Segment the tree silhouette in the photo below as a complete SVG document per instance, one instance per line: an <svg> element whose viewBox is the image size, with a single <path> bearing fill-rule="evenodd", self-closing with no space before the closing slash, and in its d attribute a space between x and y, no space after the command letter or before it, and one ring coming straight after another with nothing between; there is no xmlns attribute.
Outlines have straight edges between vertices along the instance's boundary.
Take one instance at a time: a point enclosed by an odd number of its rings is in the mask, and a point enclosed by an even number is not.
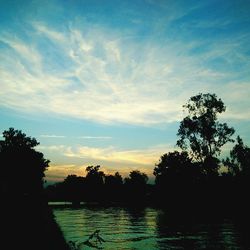
<svg viewBox="0 0 250 250"><path fill-rule="evenodd" d="M86 173L85 184L86 184L85 187L86 187L85 192L85 196L87 200L95 201L100 200L103 198L104 188L103 190L105 176L104 172L99 170L100 169L100 165L96 165L98 166L88 166L86 169L87 175Z"/></svg>
<svg viewBox="0 0 250 250"><path fill-rule="evenodd" d="M66 200L70 201L74 204L79 204L82 199L83 191L85 187L85 178L80 176L74 175L68 175L64 180L62 187L64 190Z"/></svg>
<svg viewBox="0 0 250 250"><path fill-rule="evenodd" d="M125 198L126 200L135 204L141 203L146 200L145 199L147 191L147 186L148 176L144 173L138 170L135 170L130 172L129 176L124 179L125 193Z"/></svg>
<svg viewBox="0 0 250 250"><path fill-rule="evenodd" d="M91 185L103 185L104 183L104 179L105 175L104 172L99 170L100 169L100 165L96 165L98 166L88 166L86 169L87 174L86 177L86 182Z"/></svg>
<svg viewBox="0 0 250 250"><path fill-rule="evenodd" d="M233 175L234 176L240 176L238 175L246 176L250 177L250 148L244 144L242 139L238 136L236 140L237 142L234 146L232 150L230 152L230 158L228 157L223 161L224 165L228 167L229 173Z"/></svg>
<svg viewBox="0 0 250 250"><path fill-rule="evenodd" d="M168 207L168 209L172 208L181 207L185 206L187 209L187 203L192 203L195 201L190 197L194 197L197 191L196 190L197 185L200 180L201 176L201 171L200 164L193 163L191 159L186 151L179 152L175 151L162 155L159 162L154 169L155 181L155 188L154 199L159 203Z"/></svg>
<svg viewBox="0 0 250 250"><path fill-rule="evenodd" d="M183 182L185 180L192 178L197 178L199 175L199 168L194 164L192 162L188 155L188 153L184 151L183 152L173 151L175 152L170 152L161 156L160 161L156 166L153 173L155 175L156 179L155 178L156 185L164 185L168 182L172 183L173 182L179 181Z"/></svg>
<svg viewBox="0 0 250 250"><path fill-rule="evenodd" d="M233 201L229 204L232 208L233 214L236 215L245 221L249 217L250 205L248 201L250 185L250 148L244 144L243 140L238 136L236 140L236 143L230 152L230 157L228 157L223 161L224 165L228 167L228 172L227 179L231 180L228 186L227 191L230 195L228 201Z"/></svg>
<svg viewBox="0 0 250 250"><path fill-rule="evenodd" d="M184 150L188 150L193 159L203 164L204 170L207 174L216 174L218 169L218 162L216 157L220 155L221 147L228 142L232 142L231 136L234 134L234 129L229 127L226 123L220 123L217 118L218 114L225 112L226 108L222 100L217 98L216 94L206 94L199 94L190 98L188 102L183 107L187 109L188 115L181 121L179 129L177 135L180 139L177 141L177 145Z"/></svg>
<svg viewBox="0 0 250 250"><path fill-rule="evenodd" d="M35 249L39 250L50 249L60 249L69 250L61 232L53 217L52 211L49 208L43 192L44 173L49 165L49 160L45 159L42 153L35 150L35 147L40 143L34 138L29 137L20 130L15 130L14 128L10 128L3 132L3 140L0 141L0 167L1 165L0 178L1 216L2 237L7 243L7 249L34 249L34 241L37 242ZM13 228L15 235L15 239L13 242Z"/></svg>
<svg viewBox="0 0 250 250"><path fill-rule="evenodd" d="M0 141L0 163L2 167L0 174L1 176L1 191L3 196L16 197L34 197L42 193L43 187L44 179L43 181L45 171L49 165L49 160L45 159L42 153L35 150L35 147L40 144L38 143L35 138L28 137L27 135L20 130L15 130L14 128L10 128L10 129L3 132L3 138L5 139Z"/></svg>
<svg viewBox="0 0 250 250"><path fill-rule="evenodd" d="M125 178L125 184L136 186L145 186L148 180L148 176L144 173L138 170L135 170L130 172L129 177Z"/></svg>
<svg viewBox="0 0 250 250"><path fill-rule="evenodd" d="M105 175L105 185L111 187L116 187L123 184L123 181L122 176L118 173L120 172L117 172L113 175Z"/></svg>
<svg viewBox="0 0 250 250"><path fill-rule="evenodd" d="M105 175L105 197L106 201L118 201L122 200L123 192L123 179L119 172L117 172L113 175Z"/></svg>

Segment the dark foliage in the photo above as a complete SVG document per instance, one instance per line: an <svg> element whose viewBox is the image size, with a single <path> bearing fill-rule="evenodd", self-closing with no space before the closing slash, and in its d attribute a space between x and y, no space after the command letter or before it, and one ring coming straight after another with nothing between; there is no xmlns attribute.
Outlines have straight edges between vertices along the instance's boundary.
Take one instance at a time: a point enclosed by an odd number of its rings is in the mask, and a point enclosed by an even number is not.
<svg viewBox="0 0 250 250"><path fill-rule="evenodd" d="M3 139L0 143L0 164L1 168L0 175L0 184L1 188L0 192L1 202L1 225L2 229L1 233L6 243L3 243L5 249L24 249L29 250L33 249L42 250L56 249L67 250L68 248L65 242L62 234L53 217L53 215L48 206L44 193L43 185L44 181L44 171L48 168L49 160L45 159L42 153L35 150L35 147L39 144L35 138L28 137L22 131L11 128L3 133Z"/></svg>
<svg viewBox="0 0 250 250"><path fill-rule="evenodd" d="M203 170L208 174L215 175L218 169L218 161L215 157L219 156L221 151L221 147L228 142L233 142L231 137L234 133L234 129L230 127L225 123L220 123L218 120L218 114L225 112L226 108L224 104L221 99L218 99L216 95L207 93L209 94L199 94L190 98L187 104L183 106L188 111L188 115L181 121L178 133L179 140L177 141L177 145L184 150L188 150L193 159L200 162L204 166Z"/></svg>
<svg viewBox="0 0 250 250"><path fill-rule="evenodd" d="M42 153L35 150L35 146L39 145L35 138L28 137L23 133L19 130L14 130L14 128L10 128L9 130L3 132L3 136L4 140L0 141L0 160L1 170L0 174L1 190L1 196L7 198L21 198L36 197L42 195L43 189L44 176L44 172L47 168L50 161L44 158Z"/></svg>

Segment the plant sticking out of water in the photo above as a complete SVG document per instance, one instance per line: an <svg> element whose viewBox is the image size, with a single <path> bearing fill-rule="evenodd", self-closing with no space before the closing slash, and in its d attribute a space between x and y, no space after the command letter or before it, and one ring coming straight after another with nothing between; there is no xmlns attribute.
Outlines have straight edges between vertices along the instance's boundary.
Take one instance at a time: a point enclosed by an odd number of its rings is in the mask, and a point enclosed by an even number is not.
<svg viewBox="0 0 250 250"><path fill-rule="evenodd" d="M97 230L89 236L87 240L78 243L71 241L68 242L71 250L81 250L81 248L83 245L88 246L92 248L99 249L103 249L100 245L104 242L106 241L99 235L100 231L101 230Z"/></svg>

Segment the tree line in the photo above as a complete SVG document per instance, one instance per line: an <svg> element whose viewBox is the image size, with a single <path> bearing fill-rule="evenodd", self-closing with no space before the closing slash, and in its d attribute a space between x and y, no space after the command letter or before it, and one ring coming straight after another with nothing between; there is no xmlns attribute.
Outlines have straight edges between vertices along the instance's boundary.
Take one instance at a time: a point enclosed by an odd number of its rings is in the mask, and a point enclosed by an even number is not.
<svg viewBox="0 0 250 250"><path fill-rule="evenodd" d="M39 144L35 138L28 137L22 131L11 128L3 133L3 138L0 142L0 162L2 167L1 176L1 197L20 197L24 199L45 196L50 200L59 200L70 201L76 205L81 201L116 202L122 202L132 204L151 204L165 206L170 209L183 208L193 210L199 208L199 212L204 210L229 212L245 208L247 199L250 180L250 149L238 135L234 140L235 129L219 121L218 116L227 110L223 101L214 94L200 94L190 98L183 108L188 112L181 122L177 134L178 139L176 143L180 150L167 153L161 156L153 171L155 178L155 185L148 184L148 176L139 170L131 171L128 177L124 178L117 172L113 175L108 175L101 171L101 166L87 166L85 176L68 175L63 182L48 186L44 191L43 184L46 170L49 166L49 160L45 159L42 153L35 150L35 146ZM223 146L228 143L234 143L229 155L224 159L219 159ZM227 169L222 174L221 166Z"/></svg>

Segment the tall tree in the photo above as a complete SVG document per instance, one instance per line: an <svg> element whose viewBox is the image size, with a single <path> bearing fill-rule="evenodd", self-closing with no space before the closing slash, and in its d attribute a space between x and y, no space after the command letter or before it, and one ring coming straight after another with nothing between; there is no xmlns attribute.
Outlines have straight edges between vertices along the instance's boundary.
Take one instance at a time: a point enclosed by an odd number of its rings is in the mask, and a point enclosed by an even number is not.
<svg viewBox="0 0 250 250"><path fill-rule="evenodd" d="M220 155L221 147L228 142L233 142L231 137L234 133L234 129L230 127L225 123L220 123L218 120L218 114L225 112L226 108L223 102L214 94L209 93L205 94L201 93L197 95L190 98L187 103L183 107L188 110L188 115L181 121L179 129L177 135L179 139L176 144L183 150L188 150L193 159L201 163L205 167L207 172L216 172L218 165L218 161L216 157Z"/></svg>

